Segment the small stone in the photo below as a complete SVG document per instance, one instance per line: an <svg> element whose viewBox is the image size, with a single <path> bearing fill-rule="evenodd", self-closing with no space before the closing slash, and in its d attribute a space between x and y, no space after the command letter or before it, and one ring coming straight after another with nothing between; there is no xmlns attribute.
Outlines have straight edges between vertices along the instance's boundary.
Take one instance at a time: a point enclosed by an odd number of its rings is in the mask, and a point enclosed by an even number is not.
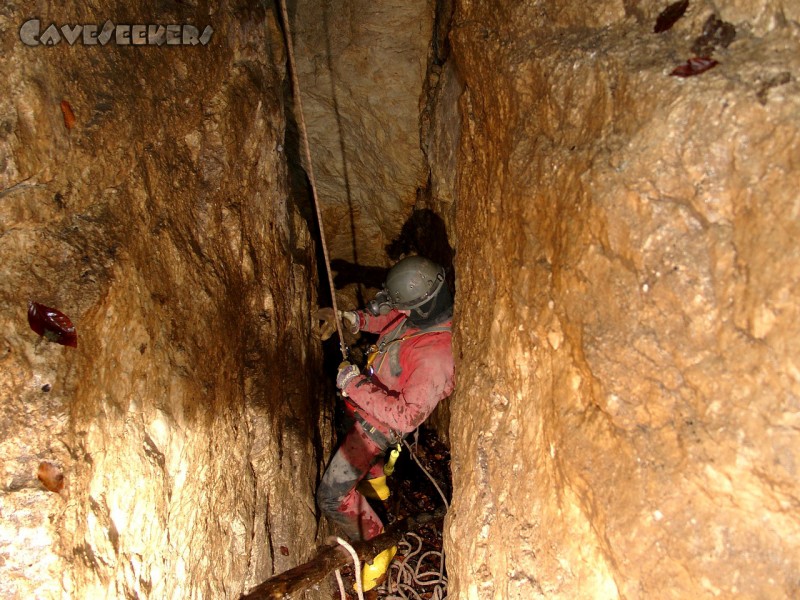
<svg viewBox="0 0 800 600"><path fill-rule="evenodd" d="M548 333L547 338L550 344L554 350L558 350L563 340L563 334L559 331L552 331Z"/></svg>

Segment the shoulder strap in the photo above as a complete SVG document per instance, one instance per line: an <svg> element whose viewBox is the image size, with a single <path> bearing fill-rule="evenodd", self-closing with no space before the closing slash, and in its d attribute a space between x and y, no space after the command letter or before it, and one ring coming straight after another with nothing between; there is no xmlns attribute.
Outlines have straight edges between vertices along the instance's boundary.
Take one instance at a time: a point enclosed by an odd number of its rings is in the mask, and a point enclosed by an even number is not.
<svg viewBox="0 0 800 600"><path fill-rule="evenodd" d="M400 374L399 359L398 354L400 344L407 340L433 333L451 332L451 324L434 326L408 335L399 336L406 328L408 322L404 320L399 327L392 332L378 347L375 353L377 360L377 366L375 369L375 373L379 372L384 362L383 355L388 352L392 366L393 374L396 376Z"/></svg>
<svg viewBox="0 0 800 600"><path fill-rule="evenodd" d="M439 325L428 328L420 331L419 335L427 333L431 333L448 332L452 330L452 324L446 325Z"/></svg>
<svg viewBox="0 0 800 600"><path fill-rule="evenodd" d="M453 329L450 323L445 325L438 325L427 328L403 337L399 341L413 338L427 334L445 332L449 332Z"/></svg>

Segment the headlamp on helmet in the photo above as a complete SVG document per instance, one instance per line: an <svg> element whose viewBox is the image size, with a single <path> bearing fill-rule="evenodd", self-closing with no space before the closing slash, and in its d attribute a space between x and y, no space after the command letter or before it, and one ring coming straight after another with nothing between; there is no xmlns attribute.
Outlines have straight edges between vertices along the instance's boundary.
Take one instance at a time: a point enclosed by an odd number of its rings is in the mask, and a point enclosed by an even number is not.
<svg viewBox="0 0 800 600"><path fill-rule="evenodd" d="M392 310L392 306L390 302L388 291L384 289L376 294L375 298L367 303L366 308L369 313L374 316L378 316L387 314Z"/></svg>

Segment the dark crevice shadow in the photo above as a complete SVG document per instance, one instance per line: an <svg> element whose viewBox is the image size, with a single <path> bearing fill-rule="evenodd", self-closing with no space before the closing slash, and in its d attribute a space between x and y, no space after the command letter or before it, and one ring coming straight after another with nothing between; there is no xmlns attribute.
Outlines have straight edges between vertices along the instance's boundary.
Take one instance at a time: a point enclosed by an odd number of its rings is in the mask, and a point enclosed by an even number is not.
<svg viewBox="0 0 800 600"><path fill-rule="evenodd" d="M440 216L433 209L423 208L414 210L403 226L398 236L386 246L387 255L394 262L407 255L412 254L423 256L443 266L446 270L447 280L452 293L455 293L453 264L454 256L454 251L449 243L446 225Z"/></svg>
<svg viewBox="0 0 800 600"><path fill-rule="evenodd" d="M310 182L301 157L302 148L299 129L294 110L293 90L290 79L285 77L283 85L283 104L285 123L283 146L286 158L287 168L288 200L296 209L305 223L312 240L315 258L317 290L317 302L319 306L331 306L331 294L326 272L324 255L320 242L320 232ZM341 359L337 341L331 340L323 344L322 360L323 372L321 378L314 378L308 390L310 397L315 399L316 405L312 404L309 414L319 414L322 410L322 404L330 401L330 397L333 393L336 368ZM319 427L309 425L314 449L314 459L319 463L327 461L328 457L325 449L327 442L322 439L322 432ZM300 233L296 232L289 218L289 249L295 262L300 262L308 267L305 252L297 246ZM285 26L277 3L272 3L271 8L286 40ZM296 3L290 0L286 3L291 21L296 9ZM324 471L320 470L316 474L314 484L316 490ZM318 529L320 525L320 514L315 505ZM287 54L286 63L286 71L291 72ZM299 357L297 363L287 362L291 364L300 364ZM268 10L266 2L263 7Z"/></svg>
<svg viewBox="0 0 800 600"><path fill-rule="evenodd" d="M436 0L435 7L434 23L432 45L432 61L435 66L443 66L450 54L450 46L449 35L454 9L454 0Z"/></svg>
<svg viewBox="0 0 800 600"><path fill-rule="evenodd" d="M446 226L440 216L430 209L414 209L408 220L404 223L398 236L384 248L393 263L408 255L418 255L426 257L445 267L448 283L454 293L453 263L454 252L449 243ZM381 289L384 283L388 269L382 267L364 266L340 259L331 261L331 268L335 272L334 283L337 289L353 284L361 284L366 288Z"/></svg>
<svg viewBox="0 0 800 600"><path fill-rule="evenodd" d="M335 272L334 279L334 285L338 290L348 285L357 284L367 288L382 288L388 269L381 267L362 266L342 259L335 259L331 261L331 269ZM359 307L364 305L363 299L359 298Z"/></svg>

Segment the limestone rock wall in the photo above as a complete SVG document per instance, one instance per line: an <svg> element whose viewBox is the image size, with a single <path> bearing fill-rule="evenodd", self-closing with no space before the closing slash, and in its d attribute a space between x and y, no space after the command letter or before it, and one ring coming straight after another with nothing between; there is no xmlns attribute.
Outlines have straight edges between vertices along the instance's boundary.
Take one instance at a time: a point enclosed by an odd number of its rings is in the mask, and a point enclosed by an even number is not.
<svg viewBox="0 0 800 600"><path fill-rule="evenodd" d="M310 336L316 267L308 228L287 193L283 93L285 73L283 47L275 16L250 3L161 4L158 22L214 26L208 46L172 47L69 46L27 47L16 36L23 21L37 15L48 23L139 23L153 11L143 2L87 2L30 6L6 3L1 10L3 94L0 103L0 360L2 488L0 492L0 596L13 598L234 598L267 575L298 563L314 547L317 524L312 498L326 439L318 391L307 370L319 370L319 348ZM25 316L29 299L60 309L76 324L78 348L50 344L30 330ZM49 492L37 477L41 463L55 484ZM67 101L75 118L69 129L60 105Z"/></svg>
<svg viewBox="0 0 800 600"><path fill-rule="evenodd" d="M420 144L420 115L434 20L434 2L428 0L382 3L360 0L342 3L313 0L296 0L291 18L304 109L312 151L312 159L331 255L336 259L366 266L389 266L385 246L398 236L416 201L418 189L425 189L428 179L428 169Z"/></svg>
<svg viewBox="0 0 800 600"><path fill-rule="evenodd" d="M656 17L668 4L651 1L319 3L290 2L304 103L333 258L366 266L388 265L387 247L415 215L430 209L439 221L422 219L405 233L424 237L425 225L436 221L456 248L456 381L450 426L455 499L445 527L451 596L462 598L790 598L798 595L798 483L797 254L800 15L794 3L775 0L699 1L666 33L653 34ZM316 267L301 200L289 198L286 156L297 144L285 138L285 58L275 15L256 3L175 3L159 7L159 21L214 25L211 44L192 48L25 47L16 36L30 9L7 3L0 11L6 92L0 100L0 358L2 489L0 496L0 595L12 597L235 597L258 581L307 557L318 534L313 492L330 440L330 421L311 373L320 371L319 347L310 334ZM713 50L719 66L697 77L678 79L669 72L689 58L712 13L737 29L731 45ZM108 5L39 6L48 22L138 23L149 8L137 2ZM28 299L68 313L79 331L76 350L40 340L25 321Z"/></svg>
<svg viewBox="0 0 800 600"><path fill-rule="evenodd" d="M451 35L452 57L465 86L458 105L462 118L456 212L458 287L456 349L458 386L452 408L454 500L446 532L452 598L797 598L800 541L798 319L798 136L800 132L800 27L795 4L767 1L720 3L696 1L670 31L654 35L652 26L667 2L464 2L457 2ZM714 9L718 18L735 26L737 36L727 48L716 48L717 68L684 80L669 73L693 55L691 49Z"/></svg>

